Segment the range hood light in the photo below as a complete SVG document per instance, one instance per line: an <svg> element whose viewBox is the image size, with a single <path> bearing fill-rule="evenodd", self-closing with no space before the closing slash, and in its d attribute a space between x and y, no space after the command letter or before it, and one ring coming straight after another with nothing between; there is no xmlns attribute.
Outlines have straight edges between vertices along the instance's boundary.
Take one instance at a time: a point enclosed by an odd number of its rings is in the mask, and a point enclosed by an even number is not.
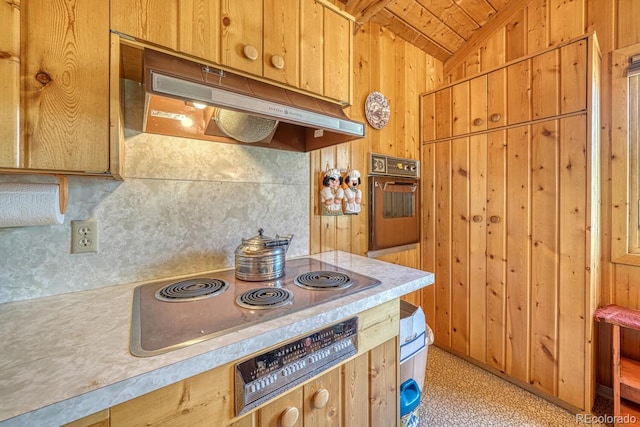
<svg viewBox="0 0 640 427"><path fill-rule="evenodd" d="M192 104L196 109L202 110L206 108L207 106L206 104L194 101Z"/></svg>

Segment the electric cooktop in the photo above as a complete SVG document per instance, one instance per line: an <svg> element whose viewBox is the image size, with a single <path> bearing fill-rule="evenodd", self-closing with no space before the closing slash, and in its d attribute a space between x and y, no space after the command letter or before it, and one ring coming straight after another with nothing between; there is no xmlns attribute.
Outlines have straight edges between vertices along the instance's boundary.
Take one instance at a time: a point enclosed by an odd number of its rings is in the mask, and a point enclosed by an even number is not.
<svg viewBox="0 0 640 427"><path fill-rule="evenodd" d="M217 272L211 275L186 279L150 283L138 286L134 291L130 349L133 355L143 357L161 354L225 334L236 330L362 291L380 284L379 280L347 270L325 262L309 258L297 258L285 261L285 275L279 279L262 282L249 282L236 279L234 269Z"/></svg>

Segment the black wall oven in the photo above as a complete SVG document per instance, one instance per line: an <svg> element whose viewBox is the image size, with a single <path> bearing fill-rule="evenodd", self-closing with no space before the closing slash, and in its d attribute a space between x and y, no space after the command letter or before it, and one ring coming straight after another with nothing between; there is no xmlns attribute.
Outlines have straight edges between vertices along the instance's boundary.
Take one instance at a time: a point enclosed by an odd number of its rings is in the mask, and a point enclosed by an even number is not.
<svg viewBox="0 0 640 427"><path fill-rule="evenodd" d="M369 251L391 248L420 242L420 237L419 160L392 157L371 153L370 158L370 173L368 178L369 206Z"/></svg>

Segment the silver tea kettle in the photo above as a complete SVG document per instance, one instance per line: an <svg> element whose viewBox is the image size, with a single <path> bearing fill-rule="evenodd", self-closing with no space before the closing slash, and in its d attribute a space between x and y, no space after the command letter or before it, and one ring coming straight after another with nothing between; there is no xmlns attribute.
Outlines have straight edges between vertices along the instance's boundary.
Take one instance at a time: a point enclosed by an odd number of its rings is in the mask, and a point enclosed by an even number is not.
<svg viewBox="0 0 640 427"><path fill-rule="evenodd" d="M273 280L282 277L285 271L285 256L293 236L291 233L285 237L276 236L276 238L267 237L263 235L264 231L261 227L258 235L247 239L242 238L242 243L235 249L235 277L240 280L247 281L264 281Z"/></svg>

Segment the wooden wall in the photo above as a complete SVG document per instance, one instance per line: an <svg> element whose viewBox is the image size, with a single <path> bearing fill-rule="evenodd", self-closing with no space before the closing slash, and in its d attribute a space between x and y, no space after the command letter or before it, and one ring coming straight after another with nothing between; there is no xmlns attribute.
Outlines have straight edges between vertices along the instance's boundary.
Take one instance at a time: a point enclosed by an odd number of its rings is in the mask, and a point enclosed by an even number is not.
<svg viewBox="0 0 640 427"><path fill-rule="evenodd" d="M470 76L585 34L596 32L603 59L601 81L601 187L602 278L600 306L611 303L640 309L640 267L611 263L611 168L609 160L611 156L611 52L640 42L640 0L532 0L527 7L520 11L505 25L489 35L473 39L464 47L465 57L455 57L444 65L376 24L368 23L359 30L354 39L354 101L349 113L351 117L365 122L363 107L366 96L372 91L381 91L390 101L392 117L388 126L381 130L368 127L365 139L316 152L311 155L311 167L314 192L311 204L311 253L336 249L362 255L366 254L368 237L366 182L361 185L364 194L363 211L359 216L323 217L318 215L317 194L321 188L319 182L327 164L338 168L356 167L366 176L368 152L376 152L398 156L419 157L419 134L418 95L448 83ZM432 271L435 248L423 248L385 256L383 260ZM600 328L598 335L600 349L596 360L598 383L610 385L610 366L607 329ZM415 303L422 301L427 313L433 290L428 288L408 299ZM640 340L627 339L627 352L640 355Z"/></svg>
<svg viewBox="0 0 640 427"><path fill-rule="evenodd" d="M368 155L372 152L401 157L420 158L420 129L419 94L437 88L442 76L442 63L421 50L374 23L368 23L360 28L354 38L354 94L353 105L347 111L350 117L366 123L364 108L365 99L371 91L381 91L390 103L391 117L388 125L379 131L367 125L366 138L311 153L311 170L313 186L310 242L312 253L335 249L366 256L368 248L368 200L367 191ZM363 193L362 213L355 216L319 216L318 198L323 174L327 165L341 169L354 168L360 170L362 177L361 189ZM419 244L416 249L383 256L378 259L416 268L421 268L421 253ZM420 304L420 291L408 299L416 304Z"/></svg>
<svg viewBox="0 0 640 427"><path fill-rule="evenodd" d="M454 57L444 64L443 85L470 76L527 55L533 54L547 48L585 34L596 33L603 59L601 79L601 202L601 267L602 279L599 305L614 303L622 306L640 309L640 267L611 263L611 186L616 184L611 182L611 132L612 128L611 105L613 101L611 94L611 52L640 42L640 0L533 0L527 7L520 11L504 26L492 33L472 41L475 45L466 47L468 54L463 57ZM597 383L610 386L610 337L606 328L598 328L599 348L596 360ZM626 342L627 352L640 355L640 340L630 337ZM425 290L422 296L427 307L432 299L432 290ZM430 265L429 251L425 249L425 266Z"/></svg>

